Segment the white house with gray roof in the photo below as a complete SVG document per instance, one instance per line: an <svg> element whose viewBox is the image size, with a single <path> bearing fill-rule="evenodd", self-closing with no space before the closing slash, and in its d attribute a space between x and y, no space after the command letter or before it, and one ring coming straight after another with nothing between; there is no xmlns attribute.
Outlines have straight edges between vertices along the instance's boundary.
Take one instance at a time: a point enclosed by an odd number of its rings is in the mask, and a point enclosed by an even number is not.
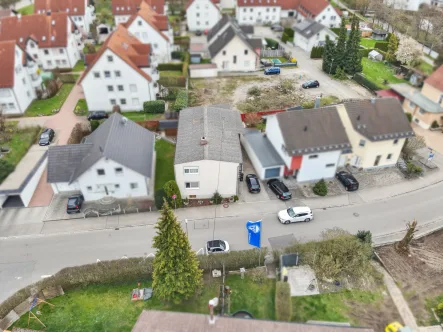
<svg viewBox="0 0 443 332"><path fill-rule="evenodd" d="M114 113L80 144L62 145L50 147L48 153L48 183L51 183L54 193L73 191L79 191L83 194L86 201L97 200L107 196L118 198L138 197L145 198L152 198L153 194L155 163L155 134L117 113Z"/></svg>
<svg viewBox="0 0 443 332"><path fill-rule="evenodd" d="M238 194L238 180L242 165L242 155L239 136L243 130L240 115L237 111L231 109L229 105L212 105L189 108L181 111L178 132L174 167L176 180L182 196L188 198L210 198L217 190L222 197L230 197Z"/></svg>
<svg viewBox="0 0 443 332"><path fill-rule="evenodd" d="M335 33L325 26L323 24L319 23L312 19L307 18L301 22L296 24L293 26L294 34L294 44L307 52L311 52L312 48L316 46L323 46L326 40L326 36L329 36L330 40L334 41L338 37Z"/></svg>

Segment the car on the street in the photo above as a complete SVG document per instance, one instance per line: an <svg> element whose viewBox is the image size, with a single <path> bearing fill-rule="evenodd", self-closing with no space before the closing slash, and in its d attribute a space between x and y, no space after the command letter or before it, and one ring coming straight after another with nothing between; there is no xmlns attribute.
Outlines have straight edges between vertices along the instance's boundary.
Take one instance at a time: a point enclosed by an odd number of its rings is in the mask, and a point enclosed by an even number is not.
<svg viewBox="0 0 443 332"><path fill-rule="evenodd" d="M264 70L264 74L267 75L276 75L280 74L280 68L278 67L270 67L272 68L268 68Z"/></svg>
<svg viewBox="0 0 443 332"><path fill-rule="evenodd" d="M195 32L196 37L197 36L201 36L202 35L202 31L198 30Z"/></svg>
<svg viewBox="0 0 443 332"><path fill-rule="evenodd" d="M307 81L302 84L302 88L307 89L311 88L315 88L320 87L320 83L316 80L309 80L311 81Z"/></svg>
<svg viewBox="0 0 443 332"><path fill-rule="evenodd" d="M271 30L275 31L276 32L280 32L284 30L284 29L281 25L277 24L275 24L271 26Z"/></svg>
<svg viewBox="0 0 443 332"><path fill-rule="evenodd" d="M281 199L282 200L288 200L292 198L292 194L291 193L284 183L278 179L272 179L267 182L268 187L276 194L277 198Z"/></svg>
<svg viewBox="0 0 443 332"><path fill-rule="evenodd" d="M87 118L89 121L92 120L99 120L106 119L110 116L104 111L93 111L89 113Z"/></svg>
<svg viewBox="0 0 443 332"><path fill-rule="evenodd" d="M83 195L79 194L75 195L73 195L68 197L67 206L67 210L65 211L69 214L75 213L79 213L81 212L81 208L84 201L84 199Z"/></svg>
<svg viewBox="0 0 443 332"><path fill-rule="evenodd" d="M309 207L305 206L301 206L297 207L292 207L282 211L278 212L278 218L281 223L286 224L294 223L299 222L308 222L312 220L313 220L313 213L311 209Z"/></svg>
<svg viewBox="0 0 443 332"><path fill-rule="evenodd" d="M357 180L351 173L344 171L340 171L336 173L336 177L342 184L345 188L346 191L354 191L358 190L359 186L359 182Z"/></svg>
<svg viewBox="0 0 443 332"><path fill-rule="evenodd" d="M247 174L246 177L246 182L248 189L249 192L252 193L260 193L261 189L260 184L258 177L254 174Z"/></svg>
<svg viewBox="0 0 443 332"><path fill-rule="evenodd" d="M38 144L41 146L45 146L50 145L50 144L53 139L55 135L55 133L53 129L47 128L43 130L40 136Z"/></svg>
<svg viewBox="0 0 443 332"><path fill-rule="evenodd" d="M206 246L206 250L207 254L214 253L229 252L230 248L228 242L223 240L211 240L207 242Z"/></svg>

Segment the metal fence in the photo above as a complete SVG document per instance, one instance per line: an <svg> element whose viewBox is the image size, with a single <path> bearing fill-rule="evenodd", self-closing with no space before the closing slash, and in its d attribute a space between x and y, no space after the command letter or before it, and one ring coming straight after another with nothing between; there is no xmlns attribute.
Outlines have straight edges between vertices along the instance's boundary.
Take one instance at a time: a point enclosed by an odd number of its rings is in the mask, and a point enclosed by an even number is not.
<svg viewBox="0 0 443 332"><path fill-rule="evenodd" d="M261 57L280 57L284 56L285 52L286 51L282 48L275 50L270 50L262 49L260 52Z"/></svg>

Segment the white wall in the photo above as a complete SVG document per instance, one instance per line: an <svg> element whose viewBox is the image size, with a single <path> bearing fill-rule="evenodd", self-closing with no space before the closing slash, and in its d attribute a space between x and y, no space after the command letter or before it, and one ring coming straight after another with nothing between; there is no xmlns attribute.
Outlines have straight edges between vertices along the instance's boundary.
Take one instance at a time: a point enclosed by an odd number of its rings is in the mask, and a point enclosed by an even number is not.
<svg viewBox="0 0 443 332"><path fill-rule="evenodd" d="M104 186L108 187L108 195L118 198L137 197L143 197L152 196L154 193L148 192L147 179L142 175L109 159L102 158L88 170L77 179L80 189L86 201L100 199L106 196ZM119 175L116 175L115 168L123 168L123 174ZM105 175L99 176L96 169L105 169ZM138 183L138 189L130 189L130 183ZM115 185L119 185L120 187L116 189Z"/></svg>
<svg viewBox="0 0 443 332"><path fill-rule="evenodd" d="M88 105L89 111L95 111L99 110L112 111L111 99L115 99L116 103L121 107L122 111L138 110L142 109L143 102L156 99L154 88L154 81L150 82L144 77L111 51L107 49L98 60L88 73L81 83ZM111 78L105 78L105 71L111 71ZM124 92L118 91L118 85L123 85ZM108 62L107 56L113 56L113 62ZM94 72L100 73L100 78L94 78ZM109 92L107 86L113 86L114 92ZM121 77L116 77L115 71L120 71ZM131 86L136 86L136 92L131 92ZM125 99L126 105L122 104L121 99Z"/></svg>
<svg viewBox="0 0 443 332"><path fill-rule="evenodd" d="M236 17L239 24L262 24L271 22L272 23L280 23L280 16L281 6L272 6L272 1L268 6L237 7L236 12ZM237 1L243 1L239 0Z"/></svg>
<svg viewBox="0 0 443 332"><path fill-rule="evenodd" d="M310 39L306 38L299 33L297 32L294 33L294 42L296 46L298 46L307 52L311 52L311 51L314 46L318 46L319 42L324 42L326 39L327 34L333 42L335 39L335 35L330 32L328 31L330 30L322 29L317 35L313 36Z"/></svg>
<svg viewBox="0 0 443 332"><path fill-rule="evenodd" d="M121 23L125 23L129 20L130 16L131 15L116 15L114 16L115 20L115 26L119 26L117 25Z"/></svg>
<svg viewBox="0 0 443 332"><path fill-rule="evenodd" d="M139 15L132 23L129 27L128 31L137 37L138 40L144 44L150 44L153 55L161 55L163 59L161 62L167 62L171 61L171 45L173 42L173 40L167 40L155 29L143 19ZM167 32L164 32L164 35L167 36Z"/></svg>
<svg viewBox="0 0 443 332"><path fill-rule="evenodd" d="M221 71L254 71L256 68L256 64L258 60L258 55L247 45L238 37L236 35L212 60L213 63L217 64L218 70ZM235 55L236 57L236 63L233 62ZM227 51L225 55L223 55L223 51ZM247 55L245 55L245 50L247 50ZM227 67L223 65L226 63Z"/></svg>
<svg viewBox="0 0 443 332"><path fill-rule="evenodd" d="M29 207L28 206L32 198L36 188L45 169L46 169L47 163L48 161L46 156L45 159L42 163L29 181L28 183L23 189L20 195L20 196L25 207Z"/></svg>
<svg viewBox="0 0 443 332"><path fill-rule="evenodd" d="M71 184L67 183L69 182L56 183L52 183L51 185L54 192L55 193L72 191L76 191L80 190L80 187L77 181L75 181Z"/></svg>
<svg viewBox="0 0 443 332"><path fill-rule="evenodd" d="M340 159L341 151L329 151L331 152L316 153L309 155L303 155L301 166L297 176L297 182L313 181L315 180L332 178L335 176L337 165ZM309 156L315 156L316 154L317 158L310 159ZM327 167L325 166L329 164L333 164L333 166Z"/></svg>
<svg viewBox="0 0 443 332"><path fill-rule="evenodd" d="M191 4L186 11L187 23L189 31L195 31L199 30L202 31L206 29L211 29L221 18L221 14L219 10L211 1L207 0L194 0Z"/></svg>
<svg viewBox="0 0 443 332"><path fill-rule="evenodd" d="M334 8L330 5L328 5L322 12L315 17L315 21L319 22L320 23L329 28L333 28L340 27L341 23L341 19L340 17Z"/></svg>
<svg viewBox="0 0 443 332"><path fill-rule="evenodd" d="M274 147L277 152L281 157L285 163L288 168L290 168L292 160L292 157L287 154L281 147L285 144L282 135L277 119L275 115L270 115L272 116L267 116L266 125L266 134L268 139Z"/></svg>
<svg viewBox="0 0 443 332"><path fill-rule="evenodd" d="M176 181L181 192L182 198L189 197L189 195L196 195L196 198L209 198L213 196L214 192L218 190L221 196L228 197L237 194L238 170L239 164L235 163L214 161L210 160L203 160L199 161L175 165L174 168ZM199 166L199 174L184 174L184 166ZM199 182L199 189L189 189L185 188L185 182Z"/></svg>
<svg viewBox="0 0 443 332"><path fill-rule="evenodd" d="M190 74L191 78L200 78L213 77L217 77L218 73L218 68L209 68L207 69L190 69Z"/></svg>
<svg viewBox="0 0 443 332"><path fill-rule="evenodd" d="M223 8L234 8L238 5L237 4L236 0L221 0L220 3L220 7Z"/></svg>

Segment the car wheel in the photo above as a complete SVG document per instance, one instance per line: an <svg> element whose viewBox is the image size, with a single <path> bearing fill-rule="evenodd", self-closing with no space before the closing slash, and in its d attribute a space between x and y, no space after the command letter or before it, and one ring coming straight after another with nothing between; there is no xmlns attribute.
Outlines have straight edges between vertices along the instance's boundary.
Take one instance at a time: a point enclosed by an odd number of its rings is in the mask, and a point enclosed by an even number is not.
<svg viewBox="0 0 443 332"><path fill-rule="evenodd" d="M308 218L303 221L305 222L309 222L311 219Z"/></svg>
<svg viewBox="0 0 443 332"><path fill-rule="evenodd" d="M283 223L285 224L289 224L290 222L291 221L287 220Z"/></svg>

